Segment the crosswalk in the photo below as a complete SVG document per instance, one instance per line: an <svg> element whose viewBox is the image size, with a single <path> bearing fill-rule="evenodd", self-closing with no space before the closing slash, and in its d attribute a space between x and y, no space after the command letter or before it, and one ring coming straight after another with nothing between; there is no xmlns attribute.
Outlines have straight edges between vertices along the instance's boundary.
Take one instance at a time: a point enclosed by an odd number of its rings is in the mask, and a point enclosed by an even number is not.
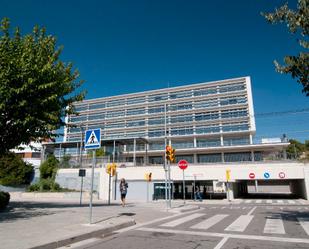
<svg viewBox="0 0 309 249"><path fill-rule="evenodd" d="M282 204L293 205L302 205L307 204L309 203L304 203L304 201L298 200L283 200L277 199L279 200L271 199L247 199L249 200L244 200L240 203L249 204L277 204L284 205Z"/></svg>
<svg viewBox="0 0 309 249"><path fill-rule="evenodd" d="M266 235L284 235L287 233L285 227L287 226L291 226L291 221L293 221L294 225L302 228L303 236L308 237L309 235L309 217L302 214L292 216L288 218L280 214L274 214L266 216L248 214L244 215L226 214L222 213L210 215L206 213L195 213L187 216L181 217L173 220L166 223L161 224L158 226L178 229L179 228L185 228L186 230L190 229L200 231L204 231L212 229L216 226L216 232L236 232L241 233L246 232L250 225L255 226L260 223L262 233Z"/></svg>

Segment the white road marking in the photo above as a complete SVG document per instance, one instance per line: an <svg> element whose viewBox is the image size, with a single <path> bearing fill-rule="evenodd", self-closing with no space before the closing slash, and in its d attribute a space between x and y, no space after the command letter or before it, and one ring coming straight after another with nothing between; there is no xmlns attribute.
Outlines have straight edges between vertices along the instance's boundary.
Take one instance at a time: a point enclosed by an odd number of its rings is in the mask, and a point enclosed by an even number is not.
<svg viewBox="0 0 309 249"><path fill-rule="evenodd" d="M175 227L179 225L187 222L200 217L206 215L202 213L196 213L194 214L180 218L161 225L159 226L168 227Z"/></svg>
<svg viewBox="0 0 309 249"><path fill-rule="evenodd" d="M217 214L219 215L215 215L195 225L190 227L190 228L195 229L201 229L205 230L211 227L222 220L228 216L229 215L223 214Z"/></svg>
<svg viewBox="0 0 309 249"><path fill-rule="evenodd" d="M285 234L285 231L281 215L275 215L277 216L272 216L266 219L266 222L263 233L280 234Z"/></svg>
<svg viewBox="0 0 309 249"><path fill-rule="evenodd" d="M267 205L268 204L272 204L272 200L266 200Z"/></svg>
<svg viewBox="0 0 309 249"><path fill-rule="evenodd" d="M253 218L255 216L249 215L241 215L231 224L225 229L223 230L228 231L230 231L243 232L249 224Z"/></svg>
<svg viewBox="0 0 309 249"><path fill-rule="evenodd" d="M282 204L283 204L283 200L277 200L277 203Z"/></svg>
<svg viewBox="0 0 309 249"><path fill-rule="evenodd" d="M149 225L159 222L174 218L185 215L182 213L175 213L177 214L173 214L173 215L161 218L160 218L146 222L138 224L125 228L120 229L114 232L117 233L121 233L137 229L138 228ZM199 208L201 209L186 212L187 215L199 212L200 211L205 209L203 208Z"/></svg>
<svg viewBox="0 0 309 249"><path fill-rule="evenodd" d="M252 202L252 200L247 200L243 203L247 203L247 204Z"/></svg>
<svg viewBox="0 0 309 249"><path fill-rule="evenodd" d="M256 200L256 203L262 203L262 200Z"/></svg>
<svg viewBox="0 0 309 249"><path fill-rule="evenodd" d="M288 203L290 204L294 204L297 203L293 200L288 200Z"/></svg>
<svg viewBox="0 0 309 249"><path fill-rule="evenodd" d="M227 237L223 237L223 239L213 248L216 249L221 249L224 244L226 243L229 238Z"/></svg>
<svg viewBox="0 0 309 249"><path fill-rule="evenodd" d="M170 229L150 228L143 227L141 228L136 229L140 231L151 232L157 232L174 234L195 235L199 236L216 237L225 237L237 239L255 240L268 241L296 243L302 243L309 244L309 239L297 238L281 237L269 236L247 235L249 234L240 234L218 233L210 232L194 231L174 230Z"/></svg>
<svg viewBox="0 0 309 249"><path fill-rule="evenodd" d="M306 217L299 217L297 218L300 224L307 234L308 236L309 234L309 219L308 217L304 218Z"/></svg>
<svg viewBox="0 0 309 249"><path fill-rule="evenodd" d="M257 207L256 206L254 207L249 211L247 215L251 215L255 210Z"/></svg>
<svg viewBox="0 0 309 249"><path fill-rule="evenodd" d="M221 209L225 209L227 207L221 207Z"/></svg>

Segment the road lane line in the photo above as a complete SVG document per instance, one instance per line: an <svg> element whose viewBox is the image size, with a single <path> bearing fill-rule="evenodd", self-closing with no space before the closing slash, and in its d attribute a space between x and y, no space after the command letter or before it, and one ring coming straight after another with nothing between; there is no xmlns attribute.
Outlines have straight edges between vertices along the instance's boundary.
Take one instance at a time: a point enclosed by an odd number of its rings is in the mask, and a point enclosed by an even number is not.
<svg viewBox="0 0 309 249"><path fill-rule="evenodd" d="M243 202L247 204L252 202L252 200L245 200L247 201Z"/></svg>
<svg viewBox="0 0 309 249"><path fill-rule="evenodd" d="M291 204L295 204L295 201L293 200L288 200L288 203Z"/></svg>
<svg viewBox="0 0 309 249"><path fill-rule="evenodd" d="M280 234L285 234L285 231L281 215L275 215L277 216L272 216L266 219L266 222L263 233Z"/></svg>
<svg viewBox="0 0 309 249"><path fill-rule="evenodd" d="M262 200L256 200L256 203L262 203Z"/></svg>
<svg viewBox="0 0 309 249"><path fill-rule="evenodd" d="M282 204L283 204L283 200L277 200L277 203Z"/></svg>
<svg viewBox="0 0 309 249"><path fill-rule="evenodd" d="M216 249L221 249L224 244L226 243L229 238L227 237L223 237L223 239L213 248Z"/></svg>
<svg viewBox="0 0 309 249"><path fill-rule="evenodd" d="M235 239L256 240L264 241L277 242L299 243L302 243L309 244L309 239L297 238L282 237L270 236L252 235L246 234L240 234L218 233L211 232L197 231L190 231L166 229L140 227L142 228L135 229L139 231L150 232L154 232L167 233L174 234L193 235L211 237L226 237Z"/></svg>
<svg viewBox="0 0 309 249"><path fill-rule="evenodd" d="M206 215L203 213L196 213L194 214L180 218L161 225L159 226L168 227L175 227L182 224L192 220L200 217Z"/></svg>
<svg viewBox="0 0 309 249"><path fill-rule="evenodd" d="M190 227L190 228L195 229L201 229L206 230L219 222L228 216L229 215L223 214L217 214L219 215L215 215L195 225Z"/></svg>
<svg viewBox="0 0 309 249"><path fill-rule="evenodd" d="M307 234L308 236L309 234L309 218L307 217L297 217L298 220L300 224Z"/></svg>
<svg viewBox="0 0 309 249"><path fill-rule="evenodd" d="M252 208L247 214L248 215L252 215L252 214L255 210L257 207L256 206Z"/></svg>
<svg viewBox="0 0 309 249"><path fill-rule="evenodd" d="M226 228L223 230L228 231L230 231L243 232L249 224L253 218L255 216L251 215L241 215L231 224Z"/></svg>
<svg viewBox="0 0 309 249"><path fill-rule="evenodd" d="M267 205L268 204L272 204L272 200L266 200Z"/></svg>

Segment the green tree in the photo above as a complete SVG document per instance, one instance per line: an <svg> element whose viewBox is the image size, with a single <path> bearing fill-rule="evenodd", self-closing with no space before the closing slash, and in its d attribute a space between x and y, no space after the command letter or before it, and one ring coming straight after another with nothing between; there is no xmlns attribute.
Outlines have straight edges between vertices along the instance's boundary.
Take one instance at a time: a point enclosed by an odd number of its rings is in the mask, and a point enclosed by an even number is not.
<svg viewBox="0 0 309 249"><path fill-rule="evenodd" d="M52 138L57 136L54 131L65 125L64 116L68 113L74 113L73 102L82 100L86 92L73 93L81 86L83 82L78 80L79 74L77 70L73 70L73 63L64 63L59 58L63 47L56 48L56 38L51 35L46 34L45 28L34 27L32 33L22 36L19 28L15 29L14 34L10 33L9 19L5 18L1 21L0 33L4 33L0 36L0 154L3 154L9 150L16 147L22 143L28 144L30 141L37 140L44 138Z"/></svg>
<svg viewBox="0 0 309 249"><path fill-rule="evenodd" d="M306 151L308 151L309 153L309 140L305 140L305 147Z"/></svg>
<svg viewBox="0 0 309 249"><path fill-rule="evenodd" d="M301 154L305 151L305 145L302 143L294 139L291 139L289 140L290 144L287 148L287 154L288 158L292 159L293 158L299 158Z"/></svg>
<svg viewBox="0 0 309 249"><path fill-rule="evenodd" d="M302 84L304 93L309 97L309 84L308 80L309 72L309 51L308 53L309 45L308 37L309 31L309 0L298 0L297 10L293 10L289 9L287 3L279 8L275 9L275 13L260 13L272 24L281 23L285 23L290 33L295 34L300 46L305 50L297 55L293 55L285 56L284 59L285 65L281 65L276 61L274 61L275 66L277 71L281 73L287 74L291 74L292 78L296 78L298 83Z"/></svg>
<svg viewBox="0 0 309 249"><path fill-rule="evenodd" d="M10 152L8 153L0 156L0 183L1 185L10 186L16 186L26 184L30 184L34 174L33 166L31 164L24 162L20 156L15 154L15 153Z"/></svg>

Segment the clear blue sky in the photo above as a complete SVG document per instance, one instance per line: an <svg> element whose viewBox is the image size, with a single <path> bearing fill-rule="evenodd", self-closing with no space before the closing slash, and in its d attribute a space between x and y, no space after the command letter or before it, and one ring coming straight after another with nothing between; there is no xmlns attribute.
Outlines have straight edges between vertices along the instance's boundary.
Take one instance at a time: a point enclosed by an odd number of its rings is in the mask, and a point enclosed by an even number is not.
<svg viewBox="0 0 309 249"><path fill-rule="evenodd" d="M58 43L64 45L62 57L63 61L72 61L85 81L84 87L88 90L86 99L148 90L181 85L244 76L251 76L255 109L256 113L273 112L309 108L309 98L301 93L301 86L289 76L279 74L274 71L273 59L281 61L285 54L296 54L299 48L295 38L288 33L285 25L269 25L260 14L261 11L269 12L282 5L287 0L211 0L158 0L154 1L146 0L141 1L129 0L121 1L115 0L105 1L55 0L51 1L33 0L22 1L10 0L0 0L0 18L9 17L13 26L19 26L24 34L29 32L35 24L45 26L48 33L58 37ZM264 117L256 116L257 137L276 137L283 133L302 140L309 139L309 112L291 115ZM296 7L296 0L289 1L291 6Z"/></svg>

